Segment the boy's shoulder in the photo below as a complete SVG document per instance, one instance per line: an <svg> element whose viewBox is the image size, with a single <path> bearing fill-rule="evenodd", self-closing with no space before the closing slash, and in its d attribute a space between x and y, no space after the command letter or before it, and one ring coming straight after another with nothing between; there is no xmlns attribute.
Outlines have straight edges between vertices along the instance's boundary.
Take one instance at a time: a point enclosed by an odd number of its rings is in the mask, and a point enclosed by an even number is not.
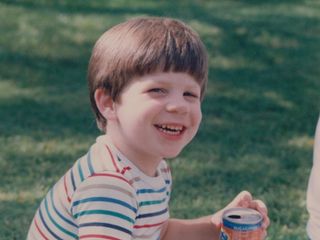
<svg viewBox="0 0 320 240"><path fill-rule="evenodd" d="M73 167L69 170L73 174L74 182L78 182L80 183L89 178L94 176L105 175L108 173L111 175L118 176L118 177L123 176L124 171L123 167L119 162L117 155L108 142L106 142L104 137L101 136L97 138L96 142L91 145L87 153L81 157L74 163Z"/></svg>
<svg viewBox="0 0 320 240"><path fill-rule="evenodd" d="M125 173L125 169L119 162L115 153L108 144L106 144L98 138L96 142L92 144L86 154L79 158L60 180L57 184L59 189L63 188L67 196L69 203L71 203L75 193L80 191L81 192L96 188L104 188L108 185L112 185L120 187L127 191L134 192L129 175Z"/></svg>
<svg viewBox="0 0 320 240"><path fill-rule="evenodd" d="M172 183L171 172L169 167L165 160L161 161L157 169L158 175L155 179L142 174L134 165L113 149L113 146L108 144L102 139L98 137L96 142L91 146L86 154L79 158L54 187L53 191L58 192L66 201L66 207L71 208L76 207L78 203L86 199L93 199L110 198L110 196L118 196L117 198L131 202L134 206L140 197L139 192L146 189L157 192L163 189L170 191Z"/></svg>
<svg viewBox="0 0 320 240"><path fill-rule="evenodd" d="M108 178L108 182L114 184L118 181L118 184L127 185L127 188L136 188L141 185L141 182L149 182L150 179L144 179L144 174L140 171L110 143L105 135L102 135L97 138L95 143L91 145L87 153L78 159L65 175L64 184L68 186L69 185L72 192L76 191L80 185L85 185L97 181L106 181L102 179ZM158 168L159 178L171 183L171 172L169 167L165 160L160 162Z"/></svg>

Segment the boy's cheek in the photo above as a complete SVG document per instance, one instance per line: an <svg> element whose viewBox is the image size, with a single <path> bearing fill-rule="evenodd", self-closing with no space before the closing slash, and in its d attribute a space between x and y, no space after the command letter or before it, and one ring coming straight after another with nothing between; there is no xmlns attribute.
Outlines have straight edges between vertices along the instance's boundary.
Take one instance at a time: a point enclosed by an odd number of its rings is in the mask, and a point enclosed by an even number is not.
<svg viewBox="0 0 320 240"><path fill-rule="evenodd" d="M201 123L202 119L202 112L200 108L199 119L199 125Z"/></svg>
<svg viewBox="0 0 320 240"><path fill-rule="evenodd" d="M198 121L197 126L197 130L198 130L201 124L202 120L202 112L200 108L198 115L198 118L197 123Z"/></svg>

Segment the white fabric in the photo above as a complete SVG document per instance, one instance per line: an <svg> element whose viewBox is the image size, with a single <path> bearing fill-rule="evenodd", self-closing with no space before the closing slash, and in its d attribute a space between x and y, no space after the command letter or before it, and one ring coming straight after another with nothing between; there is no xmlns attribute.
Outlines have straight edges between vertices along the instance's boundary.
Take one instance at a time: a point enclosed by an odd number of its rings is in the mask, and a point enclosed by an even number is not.
<svg viewBox="0 0 320 240"><path fill-rule="evenodd" d="M320 118L319 118L316 131L314 145L313 166L311 171L307 193L307 207L309 214L309 220L307 226L307 232L310 239L315 240L320 240Z"/></svg>

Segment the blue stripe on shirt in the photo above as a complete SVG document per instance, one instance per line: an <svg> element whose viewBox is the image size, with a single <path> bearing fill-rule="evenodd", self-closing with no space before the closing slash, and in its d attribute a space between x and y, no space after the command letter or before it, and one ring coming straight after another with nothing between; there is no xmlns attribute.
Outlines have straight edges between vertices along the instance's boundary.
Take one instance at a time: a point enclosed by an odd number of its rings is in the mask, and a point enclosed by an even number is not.
<svg viewBox="0 0 320 240"><path fill-rule="evenodd" d="M137 192L137 194L154 193L161 193L166 191L166 187L164 187L162 188L157 190L153 189L139 189Z"/></svg>
<svg viewBox="0 0 320 240"><path fill-rule="evenodd" d="M90 202L108 202L117 204L125 207L131 210L135 213L137 212L137 209L125 202L117 199L105 197L92 197L90 198L82 199L74 202L72 206L73 207L74 207L80 204Z"/></svg>
<svg viewBox="0 0 320 240"><path fill-rule="evenodd" d="M51 200L53 208L57 215L63 220L67 223L76 228L77 228L77 225L72 222L62 215L57 209L54 203L53 194L53 190L51 190L50 193Z"/></svg>
<svg viewBox="0 0 320 240"><path fill-rule="evenodd" d="M41 208L40 206L39 211L40 218L43 224L47 230L55 239L60 240L64 240L62 239L53 232L48 226L44 219L41 209Z"/></svg>
<svg viewBox="0 0 320 240"><path fill-rule="evenodd" d="M77 235L76 235L73 233L60 226L53 218L50 212L48 206L48 202L46 197L45 202L45 206L46 212L49 218L54 225L62 232L74 238L74 239L78 239Z"/></svg>
<svg viewBox="0 0 320 240"><path fill-rule="evenodd" d="M70 173L71 171L71 179L73 190L74 192L76 188L75 184L75 181L73 172L73 168L72 167Z"/></svg>
<svg viewBox="0 0 320 240"><path fill-rule="evenodd" d="M91 152L91 148L90 148L87 154L87 158L88 166L90 173L90 175L94 174L93 165L92 167Z"/></svg>
<svg viewBox="0 0 320 240"><path fill-rule="evenodd" d="M80 181L83 182L84 181L84 177L83 172L81 167L81 163L82 157L79 161L78 159L78 170L80 178Z"/></svg>
<svg viewBox="0 0 320 240"><path fill-rule="evenodd" d="M129 234L130 236L132 235L132 231L129 230L120 226L108 223L96 222L93 222L89 223L84 223L79 225L80 228L85 227L104 227L118 230L125 233Z"/></svg>
<svg viewBox="0 0 320 240"><path fill-rule="evenodd" d="M143 214L137 216L136 219L143 218L145 218L157 216L164 214L168 211L167 207L166 209L156 212L151 213Z"/></svg>
<svg viewBox="0 0 320 240"><path fill-rule="evenodd" d="M74 214L74 218L77 218L84 215L95 215L93 214L106 215L116 217L122 219L131 223L134 224L134 220L131 218L125 215L118 212L106 210L102 210L96 209L98 210L87 210L80 212L76 214Z"/></svg>

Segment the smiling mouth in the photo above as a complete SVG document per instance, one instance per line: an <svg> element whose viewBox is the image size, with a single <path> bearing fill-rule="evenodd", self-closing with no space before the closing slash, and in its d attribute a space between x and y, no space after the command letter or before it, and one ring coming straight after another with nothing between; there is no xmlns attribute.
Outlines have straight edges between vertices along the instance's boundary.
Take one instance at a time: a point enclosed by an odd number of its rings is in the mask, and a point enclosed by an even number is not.
<svg viewBox="0 0 320 240"><path fill-rule="evenodd" d="M176 136L182 134L185 130L187 128L181 125L176 125L162 124L160 125L156 124L155 127L160 131L164 133L169 135Z"/></svg>

